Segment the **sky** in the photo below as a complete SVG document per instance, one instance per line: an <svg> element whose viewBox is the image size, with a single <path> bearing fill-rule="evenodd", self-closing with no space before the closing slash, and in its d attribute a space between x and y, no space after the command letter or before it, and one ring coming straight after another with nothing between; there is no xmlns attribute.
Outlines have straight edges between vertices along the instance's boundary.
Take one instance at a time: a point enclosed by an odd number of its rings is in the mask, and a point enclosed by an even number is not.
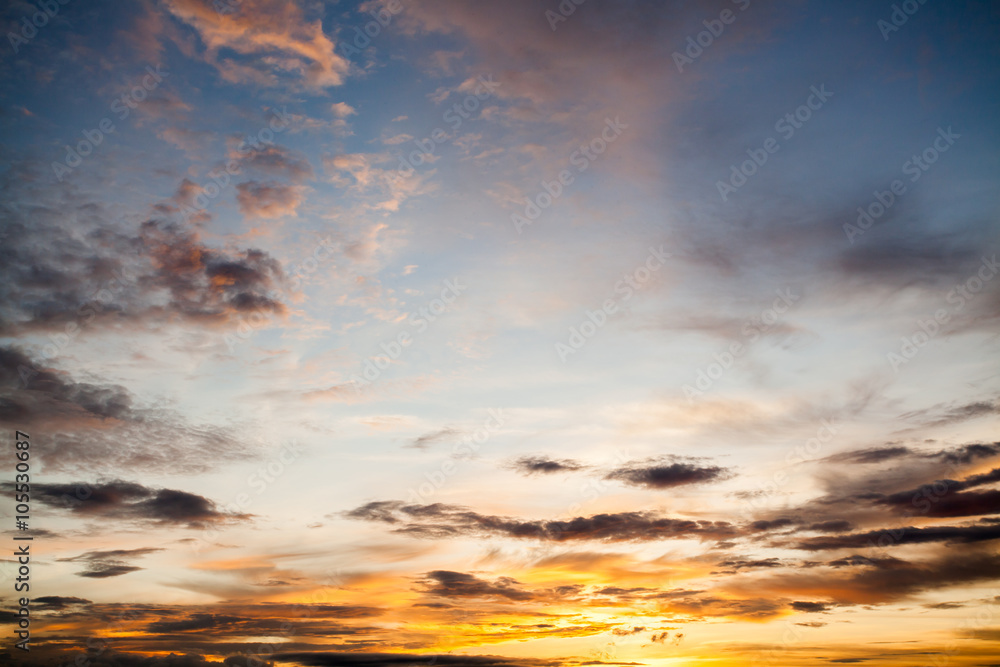
<svg viewBox="0 0 1000 667"><path fill-rule="evenodd" d="M1000 267L1000 4L984 1L822 2L579 0L134 0L8 0L0 13L0 409L5 445L0 474L2 663L136 667L580 667L594 665L685 667L861 665L979 667L1000 664ZM27 580L18 555L30 551Z"/></svg>

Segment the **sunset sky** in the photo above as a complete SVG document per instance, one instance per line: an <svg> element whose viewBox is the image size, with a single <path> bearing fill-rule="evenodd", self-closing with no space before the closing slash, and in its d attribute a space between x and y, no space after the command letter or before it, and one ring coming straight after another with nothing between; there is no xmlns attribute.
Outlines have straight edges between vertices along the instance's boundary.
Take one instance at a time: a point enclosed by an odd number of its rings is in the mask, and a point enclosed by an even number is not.
<svg viewBox="0 0 1000 667"><path fill-rule="evenodd" d="M878 666L995 667L1000 661L1000 3L983 1L542 0L13 0L3 3L0 81L0 410L6 445L0 473L2 664L140 667L287 667ZM15 528L15 430L30 435L30 530ZM15 592L17 536L32 536L30 593ZM30 596L30 653L16 648L19 597Z"/></svg>

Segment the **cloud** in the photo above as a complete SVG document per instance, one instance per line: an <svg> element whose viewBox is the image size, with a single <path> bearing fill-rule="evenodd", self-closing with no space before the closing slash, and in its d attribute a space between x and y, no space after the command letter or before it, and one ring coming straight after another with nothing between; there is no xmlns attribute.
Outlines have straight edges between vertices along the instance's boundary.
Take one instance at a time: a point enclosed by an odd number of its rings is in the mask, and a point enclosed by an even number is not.
<svg viewBox="0 0 1000 667"><path fill-rule="evenodd" d="M217 667L221 664L216 661L209 661L203 655L199 655L186 650L184 654L178 654L166 651L159 655L153 656L147 656L107 649L102 651L87 654L88 665L95 667ZM60 656L68 659L71 655ZM77 650L77 655L84 655ZM82 643L86 643L85 637Z"/></svg>
<svg viewBox="0 0 1000 667"><path fill-rule="evenodd" d="M440 597L485 597L502 598L519 601L531 600L534 596L531 592L518 588L519 582L507 577L502 577L492 583L469 574L450 571L439 570L426 573L424 582L426 593Z"/></svg>
<svg viewBox="0 0 1000 667"><path fill-rule="evenodd" d="M934 458L943 463L954 465L968 465L978 460L1000 456L1000 442L992 443L978 443L968 444L947 450L943 450L934 454L929 455L929 458Z"/></svg>
<svg viewBox="0 0 1000 667"><path fill-rule="evenodd" d="M875 499L876 504L887 506L899 513L910 515L917 513L923 516L946 517L975 516L1000 513L1000 491L967 492L966 489L978 486L1000 482L1000 468L996 468L988 472L971 476L961 481L946 479L923 485L918 488L895 493Z"/></svg>
<svg viewBox="0 0 1000 667"><path fill-rule="evenodd" d="M842 532L846 532L853 529L853 524L846 520L830 520L811 524L805 527L806 530L820 532L830 532L835 533Z"/></svg>
<svg viewBox="0 0 1000 667"><path fill-rule="evenodd" d="M828 603L805 601L795 601L791 603L791 608L796 611L810 613L817 613L827 611L829 607Z"/></svg>
<svg viewBox="0 0 1000 667"><path fill-rule="evenodd" d="M338 118L344 118L357 113L356 109L344 102L339 102L331 105L330 109Z"/></svg>
<svg viewBox="0 0 1000 667"><path fill-rule="evenodd" d="M323 30L321 16L308 20L301 5L277 0L243 0L233 5L238 10L225 14L198 0L166 0L165 5L172 16L195 29L205 48L205 60L217 69L224 80L234 83L271 87L280 86L317 91L342 84L350 64L335 52L335 44Z"/></svg>
<svg viewBox="0 0 1000 667"><path fill-rule="evenodd" d="M766 532L778 529L790 527L799 524L798 520L786 517L782 517L771 520L758 520L751 523L751 528L756 532Z"/></svg>
<svg viewBox="0 0 1000 667"><path fill-rule="evenodd" d="M41 596L32 599L32 603L41 611L56 610L62 610L71 607L91 604L91 601L83 598L60 596Z"/></svg>
<svg viewBox="0 0 1000 667"><path fill-rule="evenodd" d="M508 467L524 475L550 474L564 472L571 472L584 469L588 467L571 459L555 459L545 456L523 456L511 463Z"/></svg>
<svg viewBox="0 0 1000 667"><path fill-rule="evenodd" d="M827 457L825 460L833 462L864 464L877 463L902 457L908 457L914 454L912 450L904 446L892 446L890 447L878 447L841 453Z"/></svg>
<svg viewBox="0 0 1000 667"><path fill-rule="evenodd" d="M463 507L435 503L431 505L409 505L399 501L375 501L345 513L348 518L386 523L394 526L393 532L424 538L499 536L557 542L590 540L613 542L646 541L683 538L706 539L721 539L738 535L737 529L731 523L667 518L653 512L626 512L579 517L567 520L523 520L514 518L480 514Z"/></svg>
<svg viewBox="0 0 1000 667"><path fill-rule="evenodd" d="M964 552L948 550L941 556L920 562L910 562L894 558L882 559L863 559L864 563L833 571L823 568L813 568L763 577L753 580L752 591L769 590L775 595L791 594L797 597L807 597L842 604L881 604L914 596L924 592L954 586L962 586L997 578L1000 574L1000 555L975 550Z"/></svg>
<svg viewBox="0 0 1000 667"><path fill-rule="evenodd" d="M20 428L43 425L50 435L32 449L50 471L68 471L153 470L159 473L180 472L188 473L205 471L224 461L242 460L256 455L256 444L236 437L229 429L203 424L192 424L173 411L143 406L135 395L119 385L74 381L70 375L47 367L17 348L0 346L0 422L15 424Z"/></svg>
<svg viewBox="0 0 1000 667"><path fill-rule="evenodd" d="M864 548L872 545L885 546L895 546L907 544L940 543L960 543L967 544L1000 539L1000 525L980 524L957 526L938 526L919 528L910 526L843 535L810 538L795 544L794 548L811 551Z"/></svg>
<svg viewBox="0 0 1000 667"><path fill-rule="evenodd" d="M780 615L786 610L786 603L781 600L765 598L724 598L712 595L696 597L672 599L662 607L666 611L677 614L686 614L698 617L735 617L762 620Z"/></svg>
<svg viewBox="0 0 1000 667"><path fill-rule="evenodd" d="M986 416L1000 413L1000 401L978 401L957 406L936 406L928 409L907 413L900 418L920 421L918 428L929 428L949 425L959 423Z"/></svg>
<svg viewBox="0 0 1000 667"><path fill-rule="evenodd" d="M429 432L416 438L406 446L418 449L426 449L433 445L453 440L464 432L450 427L435 431Z"/></svg>
<svg viewBox="0 0 1000 667"><path fill-rule="evenodd" d="M944 464L957 465L967 465L981 459L1000 456L1000 443L971 443L948 449L935 451L927 451L899 445L876 447L840 453L827 457L822 460L839 463L871 464L900 459L919 460L933 460Z"/></svg>
<svg viewBox="0 0 1000 667"><path fill-rule="evenodd" d="M388 138L383 139L382 143L386 145L397 145L411 140L414 138L412 135L401 133Z"/></svg>
<svg viewBox="0 0 1000 667"><path fill-rule="evenodd" d="M156 524L199 528L249 519L250 515L220 511L213 501L199 495L172 489L153 489L137 483L115 480L91 485L85 483L45 484L34 484L32 488L37 500L51 507L67 509L72 513L84 517L145 522Z"/></svg>
<svg viewBox="0 0 1000 667"><path fill-rule="evenodd" d="M283 177L295 183L302 183L314 176L314 170L307 158L302 154L277 144L271 144L266 146L262 146L246 154L241 154L235 146L229 153L230 159L237 161L241 170L245 168L255 170L271 177ZM236 140L242 141L242 137L237 137Z"/></svg>
<svg viewBox="0 0 1000 667"><path fill-rule="evenodd" d="M252 309L283 315L286 307L272 296L285 286L285 277L280 264L265 252L255 249L223 249L206 246L195 229L157 217L146 220L131 232L108 222L103 207L92 202L67 203L60 200L68 194L58 189L45 192L46 202L33 202L20 191L13 198L22 204L0 224L0 335L56 331L68 337L78 335L81 330L113 325L151 328L180 319L188 323L209 326L231 322ZM189 181L182 181L175 196L154 208L161 214L179 211L179 204L192 201L201 189ZM18 211L33 210L30 219ZM194 222L205 222L208 218L201 215Z"/></svg>
<svg viewBox="0 0 1000 667"><path fill-rule="evenodd" d="M562 661L480 655L378 653L351 652L353 653L277 653L268 657L279 662L292 662L309 667L414 667L434 665L443 665L449 667L558 667Z"/></svg>
<svg viewBox="0 0 1000 667"><path fill-rule="evenodd" d="M153 633L172 633L198 631L218 628L224 625L230 625L235 622L242 620L240 617L219 615L208 613L194 613L181 620L163 620L152 623L147 626L146 631Z"/></svg>
<svg viewBox="0 0 1000 667"><path fill-rule="evenodd" d="M56 559L61 562L74 562L83 561L88 569L75 574L87 578L107 578L120 576L143 569L139 567L127 564L128 560L145 556L163 550L159 548L141 548L128 550L92 551L70 558Z"/></svg>
<svg viewBox="0 0 1000 667"><path fill-rule="evenodd" d="M434 174L434 170L421 171L410 168L400 169L401 162L394 161L389 155L383 154L350 153L323 157L324 170L333 184L363 198L364 205L372 209L391 212L399 210L400 205L408 199L431 192L435 186L430 181Z"/></svg>
<svg viewBox="0 0 1000 667"><path fill-rule="evenodd" d="M685 485L702 483L724 479L727 475L727 469L716 466L703 466L693 463L675 462L671 463L661 462L649 462L645 463L634 463L609 472L604 479L620 481L632 486L638 486L655 489L665 489Z"/></svg>
<svg viewBox="0 0 1000 667"><path fill-rule="evenodd" d="M135 571L141 570L144 568L119 563L107 562L96 562L88 564L88 570L76 573L79 576L89 578L107 578L125 575Z"/></svg>
<svg viewBox="0 0 1000 667"><path fill-rule="evenodd" d="M261 218L270 219L296 215L297 209L304 198L299 188L272 181L268 182L248 181L237 185L237 200L240 212L248 218Z"/></svg>
<svg viewBox="0 0 1000 667"><path fill-rule="evenodd" d="M728 574L734 574L740 570L749 569L761 569L783 567L784 563L778 558L773 557L764 559L750 560L741 558L728 560L718 563L718 567L727 569L719 573Z"/></svg>
<svg viewBox="0 0 1000 667"><path fill-rule="evenodd" d="M32 420L37 415L50 416L53 411L78 412L97 419L140 420L141 416L132 408L133 398L125 388L117 385L102 385L69 381L63 376L49 370L35 370L40 364L16 347L0 347L0 386L3 390L3 401L0 405L0 417L6 420ZM30 391L19 396L13 390L26 388Z"/></svg>

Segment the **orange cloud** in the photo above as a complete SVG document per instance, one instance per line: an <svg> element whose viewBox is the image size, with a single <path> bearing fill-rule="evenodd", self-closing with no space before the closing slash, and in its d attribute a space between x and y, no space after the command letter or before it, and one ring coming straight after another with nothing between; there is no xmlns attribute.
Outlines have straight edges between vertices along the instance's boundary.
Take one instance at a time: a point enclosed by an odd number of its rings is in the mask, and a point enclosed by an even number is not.
<svg viewBox="0 0 1000 667"><path fill-rule="evenodd" d="M298 4L279 0L242 0L234 12L222 13L215 10L211 4L197 0L167 0L166 5L173 15L196 30L206 48L205 60L216 67L224 79L233 83L252 83L269 87L286 83L289 75L303 88L318 89L341 85L349 67L349 63L335 52L335 43L323 32L321 19L307 20ZM227 49L245 57L240 59L221 55Z"/></svg>

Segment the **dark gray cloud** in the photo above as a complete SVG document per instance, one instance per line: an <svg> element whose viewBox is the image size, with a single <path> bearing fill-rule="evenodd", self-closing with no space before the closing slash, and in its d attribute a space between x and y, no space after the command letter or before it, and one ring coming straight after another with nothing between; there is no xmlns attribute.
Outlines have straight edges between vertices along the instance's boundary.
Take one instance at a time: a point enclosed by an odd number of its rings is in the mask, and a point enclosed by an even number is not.
<svg viewBox="0 0 1000 667"><path fill-rule="evenodd" d="M105 649L99 653L89 652L86 656L88 666L99 667L219 667L220 663L215 661L210 661L203 655L193 653L187 648L183 654L171 652L156 656L145 656L138 654ZM246 664L246 658L242 657L239 661L235 660L224 662L228 666L235 667ZM80 656L85 655L77 649L75 655ZM86 638L80 645L86 646ZM35 653L37 649L33 648L31 652Z"/></svg>
<svg viewBox="0 0 1000 667"><path fill-rule="evenodd" d="M32 175L10 172L0 178L0 193L19 202L0 217L0 333L8 335L34 331L53 331L73 337L84 329L107 325L152 327L177 319L207 326L233 321L240 315L259 308L270 313L285 313L285 306L271 296L284 286L285 278L280 264L266 253L258 249L232 250L208 247L191 227L160 218L148 219L136 228L125 228L110 222L111 216L100 205L87 201L67 186L54 185L31 197L19 181ZM154 207L154 211L176 211L192 193L183 184L175 196Z"/></svg>
<svg viewBox="0 0 1000 667"><path fill-rule="evenodd" d="M434 655L428 654L372 653L352 652L354 653L277 653L269 658L279 662L292 662L309 667L418 667L422 665L445 665L449 667L557 667L564 664L562 661L480 655L471 656L446 654Z"/></svg>
<svg viewBox="0 0 1000 667"><path fill-rule="evenodd" d="M781 528L803 532L846 533L852 531L876 530L886 524L886 515L903 517L902 526L913 521L907 517L984 517L1000 513L1000 490L988 487L1000 484L1000 468L955 479L942 477L942 472L959 473L964 470L980 470L982 463L1000 458L1000 443L970 443L946 448L924 448L892 446L888 449L874 448L842 453L824 460L828 464L816 472L828 491L797 507L761 511L750 525L756 531Z"/></svg>
<svg viewBox="0 0 1000 667"><path fill-rule="evenodd" d="M629 464L608 473L604 479L621 481L629 485L657 489L665 489L685 485L702 483L725 479L728 475L728 469L716 466L708 466L686 462L649 461Z"/></svg>
<svg viewBox="0 0 1000 667"><path fill-rule="evenodd" d="M256 455L257 443L237 439L232 429L205 424L192 424L175 412L143 403L126 388L116 384L76 381L68 374L49 367L17 347L0 345L0 423L7 423L22 429L36 427L44 428L49 436L33 447L33 455L37 455L51 472L80 473L149 470L157 472L203 472L225 461L243 460Z"/></svg>
<svg viewBox="0 0 1000 667"><path fill-rule="evenodd" d="M152 633L170 633L200 631L212 629L218 629L225 626L230 626L244 619L236 616L228 616L209 613L194 613L181 620L163 620L152 623L146 627L146 631Z"/></svg>
<svg viewBox="0 0 1000 667"><path fill-rule="evenodd" d="M858 554L854 554L850 556L826 562L826 566L834 568L872 566L882 568L889 568L907 564L904 560L890 556L875 556L869 557ZM810 565L815 565L815 563L810 563Z"/></svg>
<svg viewBox="0 0 1000 667"><path fill-rule="evenodd" d="M913 454L912 450L904 446L891 446L887 447L877 447L838 454L826 458L827 461L843 463L851 463L864 464L877 463L902 457L907 457Z"/></svg>
<svg viewBox="0 0 1000 667"><path fill-rule="evenodd" d="M108 562L95 562L87 564L88 569L77 573L78 576L89 578L107 578L121 576L136 571L142 570L143 568L120 563Z"/></svg>
<svg viewBox="0 0 1000 667"><path fill-rule="evenodd" d="M956 406L940 405L928 409L916 411L904 414L901 418L919 422L918 428L929 428L950 425L986 416L1000 413L1000 401L994 400L983 400Z"/></svg>
<svg viewBox="0 0 1000 667"><path fill-rule="evenodd" d="M674 613L689 614L699 618L712 617L737 617L761 620L771 618L782 613L787 607L787 602L783 600L764 598L749 598L743 599L723 598L712 595L706 595L688 598L680 598L672 600L665 605L668 610Z"/></svg>
<svg viewBox="0 0 1000 667"><path fill-rule="evenodd" d="M522 456L509 464L508 467L524 475L551 474L563 472L571 472L584 469L588 467L571 459L556 459L545 456Z"/></svg>
<svg viewBox="0 0 1000 667"><path fill-rule="evenodd" d="M426 449L433 445L450 441L460 436L463 432L454 428L449 427L426 433L416 438L406 446L419 449Z"/></svg>
<svg viewBox="0 0 1000 667"><path fill-rule="evenodd" d="M92 551L74 557L57 559L61 562L83 562L88 569L75 573L79 576L87 578L107 578L121 576L144 568L131 565L127 561L164 550L159 548L140 548L129 550Z"/></svg>
<svg viewBox="0 0 1000 667"><path fill-rule="evenodd" d="M558 542L591 540L612 542L651 541L676 538L719 539L736 536L739 531L734 525L723 521L702 521L668 518L653 512L626 512L579 517L567 520L525 520L514 518L480 514L467 508L437 503L429 505L413 505L398 501L375 501L344 513L347 518L386 523L393 526L393 532L424 538L444 538L470 536L500 536Z"/></svg>
<svg viewBox="0 0 1000 667"><path fill-rule="evenodd" d="M32 603L40 610L62 610L73 606L86 605L91 604L91 601L83 598L60 596L41 596L32 599Z"/></svg>
<svg viewBox="0 0 1000 667"><path fill-rule="evenodd" d="M971 443L947 449L935 451L926 451L900 445L894 445L883 447L875 447L836 454L823 459L831 462L864 464L879 463L884 461L900 459L923 460L934 460L943 464L960 465L967 465L977 460L1000 456L1000 443Z"/></svg>
<svg viewBox="0 0 1000 667"><path fill-rule="evenodd" d="M829 520L822 522L816 523L805 526L805 530L820 532L829 532L833 533L846 532L853 529L853 524L846 520Z"/></svg>
<svg viewBox="0 0 1000 667"><path fill-rule="evenodd" d="M1000 525L979 523L979 524L960 526L938 526L919 528L912 526L879 530L844 535L809 538L790 546L799 549L811 551L866 548L874 546L883 547L913 544L932 543L972 543L1000 539Z"/></svg>
<svg viewBox="0 0 1000 667"><path fill-rule="evenodd" d="M755 580L754 585L772 590L779 594L785 591L791 592L797 597L807 596L837 604L880 604L907 598L928 591L992 580L1000 576L1000 555L981 550L967 549L963 550L949 549L942 552L939 556L924 561L914 562L893 558L876 558L852 557L859 562L851 566L833 570L822 568L808 568Z"/></svg>
<svg viewBox="0 0 1000 667"><path fill-rule="evenodd" d="M522 601L529 600L535 597L531 592L519 588L519 582L510 578L502 577L492 583L466 573L439 570L426 573L423 583L425 592L431 595L456 598L475 597L504 598L510 600Z"/></svg>
<svg viewBox="0 0 1000 667"><path fill-rule="evenodd" d="M782 567L786 564L778 558L772 557L770 558L751 560L742 558L726 560L718 563L718 567L725 569L712 573L734 574L741 570L751 569L764 569Z"/></svg>
<svg viewBox="0 0 1000 667"><path fill-rule="evenodd" d="M64 375L47 370L17 347L0 347L0 395L3 401L0 405L0 419L30 421L37 417L51 417L53 412L71 413L78 410L89 416L103 420L109 418L121 420L141 421L141 417L133 408L133 397L125 388L117 385L100 385L71 381Z"/></svg>
<svg viewBox="0 0 1000 667"><path fill-rule="evenodd" d="M968 465L979 460L1000 456L1000 442L992 443L976 443L964 445L959 447L941 451L931 455L931 458L936 458L943 463L953 465Z"/></svg>
<svg viewBox="0 0 1000 667"><path fill-rule="evenodd" d="M203 528L210 525L250 519L250 515L229 513L219 510L214 502L202 496L174 489L154 489L136 483L119 480L90 484L80 483L48 484L44 483L31 485L35 499L46 505L67 510L79 516L107 519L136 521L193 528Z"/></svg>
<svg viewBox="0 0 1000 667"><path fill-rule="evenodd" d="M966 603L956 602L943 602L939 603L935 603L922 605L926 608L931 609L945 609L943 610L961 608L966 607Z"/></svg>
<svg viewBox="0 0 1000 667"><path fill-rule="evenodd" d="M781 517L776 519L766 520L759 520L755 521L750 524L751 529L756 532L766 532L778 529L786 528L794 526L798 524L800 520L787 517Z"/></svg>
<svg viewBox="0 0 1000 667"><path fill-rule="evenodd" d="M916 488L898 492L875 499L877 504L889 507L899 513L909 515L918 514L923 516L948 517L977 516L1000 513L1000 490L978 491L965 491L974 487L1000 482L1000 468L996 468L989 472L970 476L959 481L949 479L939 480Z"/></svg>
<svg viewBox="0 0 1000 667"><path fill-rule="evenodd" d="M796 611L810 613L824 612L831 606L826 603L821 602L799 601L793 601L790 606Z"/></svg>

